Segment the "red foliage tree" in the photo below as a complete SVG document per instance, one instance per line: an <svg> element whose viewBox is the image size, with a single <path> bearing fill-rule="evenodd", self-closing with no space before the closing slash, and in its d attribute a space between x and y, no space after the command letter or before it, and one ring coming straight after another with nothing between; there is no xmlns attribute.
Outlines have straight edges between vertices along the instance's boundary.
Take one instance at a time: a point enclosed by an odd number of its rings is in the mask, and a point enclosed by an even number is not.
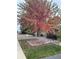
<svg viewBox="0 0 79 59"><path fill-rule="evenodd" d="M46 0L25 0L25 2L26 3L22 4L19 5L21 9L23 9L24 12L23 15L20 16L21 20L20 18L21 21L20 22L21 24L25 24L25 27L27 23L26 22L28 21L34 24L33 32L39 32L39 30L42 30L48 32L50 30L50 26L49 25L45 23L46 19L50 17L52 14L53 16L53 11L51 2L52 0L50 2Z"/></svg>

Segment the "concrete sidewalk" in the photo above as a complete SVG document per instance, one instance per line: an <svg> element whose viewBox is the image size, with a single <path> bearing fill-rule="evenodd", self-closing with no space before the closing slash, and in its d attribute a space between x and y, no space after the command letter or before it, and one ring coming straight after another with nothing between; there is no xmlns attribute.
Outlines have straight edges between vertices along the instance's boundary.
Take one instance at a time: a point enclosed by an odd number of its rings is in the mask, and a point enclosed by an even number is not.
<svg viewBox="0 0 79 59"><path fill-rule="evenodd" d="M26 59L26 58L23 52L21 47L20 46L19 42L17 42L17 59Z"/></svg>

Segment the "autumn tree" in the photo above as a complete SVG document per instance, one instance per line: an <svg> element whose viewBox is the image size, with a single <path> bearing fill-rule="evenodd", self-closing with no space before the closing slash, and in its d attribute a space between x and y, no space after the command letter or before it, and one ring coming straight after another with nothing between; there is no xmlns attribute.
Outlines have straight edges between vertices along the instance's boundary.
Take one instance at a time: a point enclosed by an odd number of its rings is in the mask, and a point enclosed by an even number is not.
<svg viewBox="0 0 79 59"><path fill-rule="evenodd" d="M31 24L35 25L31 27L34 27L32 28L32 32L37 32L38 34L40 30L44 30L49 31L50 30L50 26L49 25L45 23L47 18L51 17L53 14L53 5L51 4L52 2L52 0L50 2L46 0L25 0L25 2L23 3L18 4L20 12L19 10L18 15L19 19L18 19L21 26L24 31L28 26L31 26ZM42 28L44 27L47 29ZM29 25L27 25L28 23ZM30 24L29 23L30 21ZM41 24L42 24L42 25L41 26Z"/></svg>

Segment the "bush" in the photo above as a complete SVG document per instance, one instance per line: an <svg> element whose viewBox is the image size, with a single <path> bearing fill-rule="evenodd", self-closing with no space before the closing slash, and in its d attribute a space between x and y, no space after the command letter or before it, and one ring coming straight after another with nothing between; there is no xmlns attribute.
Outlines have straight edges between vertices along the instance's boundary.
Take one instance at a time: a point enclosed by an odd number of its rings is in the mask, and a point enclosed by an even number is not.
<svg viewBox="0 0 79 59"><path fill-rule="evenodd" d="M57 36L53 34L47 34L47 38L54 39L52 40L57 40Z"/></svg>

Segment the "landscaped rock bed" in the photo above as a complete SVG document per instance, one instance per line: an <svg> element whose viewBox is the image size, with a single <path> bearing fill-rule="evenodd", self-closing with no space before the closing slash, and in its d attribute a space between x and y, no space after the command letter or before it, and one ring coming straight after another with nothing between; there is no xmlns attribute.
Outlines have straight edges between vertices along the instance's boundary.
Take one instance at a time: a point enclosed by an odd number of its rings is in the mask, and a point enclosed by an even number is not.
<svg viewBox="0 0 79 59"><path fill-rule="evenodd" d="M33 40L28 40L27 43L31 46L38 46L46 44L57 44L58 46L59 42L58 41L49 39L31 39Z"/></svg>
<svg viewBox="0 0 79 59"><path fill-rule="evenodd" d="M39 46L44 44L53 43L54 41L53 40L41 39L35 39L27 41L28 44L32 46Z"/></svg>

